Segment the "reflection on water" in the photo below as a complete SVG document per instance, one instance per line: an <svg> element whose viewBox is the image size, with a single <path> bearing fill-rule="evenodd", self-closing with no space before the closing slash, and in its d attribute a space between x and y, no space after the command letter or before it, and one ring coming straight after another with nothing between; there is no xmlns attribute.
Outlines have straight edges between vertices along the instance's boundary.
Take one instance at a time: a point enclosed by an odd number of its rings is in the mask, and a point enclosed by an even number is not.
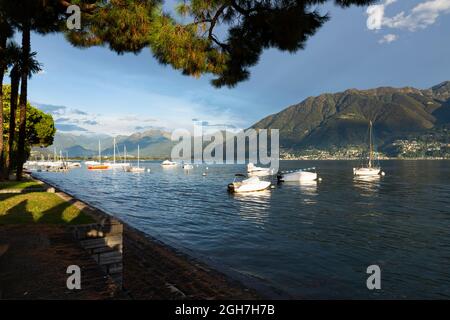
<svg viewBox="0 0 450 320"><path fill-rule="evenodd" d="M136 175L120 171L94 172L78 169L65 173L40 173L36 174L78 197L118 217L145 232L182 249L187 248L222 265L263 280L267 284L298 298L450 298L450 176L450 161L386 161L381 164L387 176L370 179L352 176L355 163L347 161L281 161L281 170L293 170L315 166L322 181L314 184L293 183L274 184L276 188L253 194L230 195L227 191L227 184L233 181L234 173L245 172L245 166L216 165L207 167L202 164L186 173L181 166L163 169L158 162L142 162L141 166L152 170ZM366 290L366 267L377 263L382 269L382 290L377 292Z"/></svg>
<svg viewBox="0 0 450 320"><path fill-rule="evenodd" d="M229 195L237 200L237 204L240 218L257 224L258 225L263 226L269 215L270 204L271 190L264 190L256 192L236 193Z"/></svg>
<svg viewBox="0 0 450 320"><path fill-rule="evenodd" d="M355 175L354 178L354 183L355 187L359 189L361 191L361 195L366 196L371 196L379 190L380 186L380 182L382 178L380 175L367 176L359 175L361 176Z"/></svg>

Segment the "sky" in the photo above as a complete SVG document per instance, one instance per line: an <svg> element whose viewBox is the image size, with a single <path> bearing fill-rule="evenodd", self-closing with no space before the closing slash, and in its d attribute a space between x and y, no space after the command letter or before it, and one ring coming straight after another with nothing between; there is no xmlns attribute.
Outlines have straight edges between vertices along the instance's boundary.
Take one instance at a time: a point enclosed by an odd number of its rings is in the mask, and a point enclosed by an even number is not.
<svg viewBox="0 0 450 320"><path fill-rule="evenodd" d="M138 55L131 54L119 55L100 47L85 49L74 48L60 35L32 36L32 49L38 52L38 60L43 63L43 71L31 79L29 86L29 100L44 110L52 113L61 132L83 133L128 134L153 128L190 128L193 119L200 120L212 127L223 126L227 127L246 128L268 115L278 112L309 97L325 93L342 91L350 88L365 89L382 86L427 88L450 79L450 0L383 0L369 7L355 7L343 9L330 5L319 8L323 12L328 12L331 18L307 43L306 49L293 54L271 49L265 51L257 65L251 69L251 78L231 89L227 88L216 89L209 84L210 77L204 76L198 79L182 75L168 66L162 66L154 60L149 50L145 49Z"/></svg>

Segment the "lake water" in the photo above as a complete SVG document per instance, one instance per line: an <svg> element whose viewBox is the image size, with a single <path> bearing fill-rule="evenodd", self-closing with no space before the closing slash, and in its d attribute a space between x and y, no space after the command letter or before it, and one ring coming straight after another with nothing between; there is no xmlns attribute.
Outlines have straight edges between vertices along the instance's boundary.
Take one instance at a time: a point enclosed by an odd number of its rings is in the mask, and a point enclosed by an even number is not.
<svg viewBox="0 0 450 320"><path fill-rule="evenodd" d="M281 161L281 170L316 166L322 181L311 185L283 184L261 193L244 195L227 194L227 185L236 173L245 171L244 165L230 165L200 166L187 173L182 168L164 169L156 162L141 162L141 165L151 169L150 173L133 174L118 171L90 172L83 168L66 173L36 173L41 177L68 192L120 218L139 229L173 246L193 252L199 257L213 262L270 288L274 288L293 298L450 298L450 161L381 161L386 176L372 181L356 180L352 174L353 161ZM381 290L369 291L366 286L367 267L374 264L381 267ZM208 176L201 176L207 170Z"/></svg>

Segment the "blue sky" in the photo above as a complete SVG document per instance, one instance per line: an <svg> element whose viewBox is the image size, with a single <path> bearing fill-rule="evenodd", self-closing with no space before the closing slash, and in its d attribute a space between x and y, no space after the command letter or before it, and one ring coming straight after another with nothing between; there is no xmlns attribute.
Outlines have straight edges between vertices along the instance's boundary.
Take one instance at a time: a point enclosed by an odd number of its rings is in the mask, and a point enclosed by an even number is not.
<svg viewBox="0 0 450 320"><path fill-rule="evenodd" d="M32 78L30 84L29 99L35 103L66 107L52 109L60 127L66 130L114 134L127 134L152 127L177 128L190 126L194 117L211 123L246 127L268 115L277 112L310 96L353 88L361 89L384 86L427 88L450 78L450 0L383 0L376 6L369 8L356 7L344 10L330 5L321 9L330 13L331 19L316 35L309 40L305 50L292 54L271 50L265 51L258 65L252 68L251 79L232 89L216 89L211 86L207 76L197 79L184 76L168 67L159 65L147 49L138 55L128 54L120 56L104 48L77 49L68 44L61 35L32 36L32 48L38 52L38 58L44 65L44 72Z"/></svg>

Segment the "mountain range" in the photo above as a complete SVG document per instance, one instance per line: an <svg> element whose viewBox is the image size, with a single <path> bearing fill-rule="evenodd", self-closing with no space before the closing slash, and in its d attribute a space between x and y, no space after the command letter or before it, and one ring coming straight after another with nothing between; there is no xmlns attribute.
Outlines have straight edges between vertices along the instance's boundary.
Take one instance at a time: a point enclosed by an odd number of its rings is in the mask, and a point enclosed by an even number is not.
<svg viewBox="0 0 450 320"><path fill-rule="evenodd" d="M251 128L280 129L280 146L282 150L295 151L311 148L325 149L366 144L367 138L367 130L370 119L374 124L376 141L380 149L388 149L393 141L423 134L450 127L450 80L427 89L382 87L374 89L364 90L351 89L337 93L328 93L308 98L277 113L266 117L255 124ZM142 157L167 158L174 144L170 139L170 132L157 129L115 137L121 153L125 145L128 153L136 155L139 143ZM47 149L51 153L54 148L68 152L71 157L90 157L98 154L98 142L100 141L103 155L108 156L113 154L113 138L107 135L79 135L57 132L53 145Z"/></svg>
<svg viewBox="0 0 450 320"><path fill-rule="evenodd" d="M410 87L400 88L383 87L369 90L350 89L340 93L328 94L308 98L299 104L293 105L256 123L252 128L267 128L280 129L280 147L289 150L298 150L311 147L322 149L352 145L360 145L366 143L368 124L370 120L374 123L374 128L377 144L382 148L387 146L395 140L424 133L450 124L450 81L446 81L429 89L423 90Z"/></svg>
<svg viewBox="0 0 450 320"><path fill-rule="evenodd" d="M85 158L89 157L98 156L99 142L102 156L112 156L114 152L113 142L114 138L108 135L88 134L76 134L61 132L57 132L55 136L53 145L40 152L52 153L56 150L62 150L63 154L67 154L71 157L81 157ZM145 157L164 158L169 155L174 144L170 139L171 133L163 130L148 130L143 132L135 133L129 136L123 135L116 137L116 155L123 154L126 147L127 154L132 157L137 157L137 147L139 144L141 156Z"/></svg>

